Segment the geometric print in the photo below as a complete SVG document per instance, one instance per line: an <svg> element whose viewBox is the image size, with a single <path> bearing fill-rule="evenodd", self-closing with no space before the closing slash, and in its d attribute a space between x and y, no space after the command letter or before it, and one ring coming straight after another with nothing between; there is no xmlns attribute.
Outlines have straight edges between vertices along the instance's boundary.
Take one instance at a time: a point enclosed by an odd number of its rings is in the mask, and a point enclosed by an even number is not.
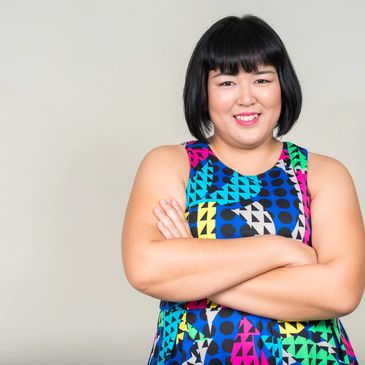
<svg viewBox="0 0 365 365"><path fill-rule="evenodd" d="M241 199L248 199L257 195L261 188L260 183L257 177L251 177L243 176L234 171L231 171L218 161L213 166L212 157L211 156L201 167L189 180L187 188L188 194L187 207L202 202L214 201L220 204L232 203L237 202Z"/></svg>
<svg viewBox="0 0 365 365"><path fill-rule="evenodd" d="M271 216L264 208L259 202L254 202L251 204L247 205L242 209L233 209L232 211L237 214L242 216L250 227L250 228L255 230L256 234L275 234L275 226L273 220Z"/></svg>
<svg viewBox="0 0 365 365"><path fill-rule="evenodd" d="M215 226L216 208L217 202L206 202L198 204L197 223L197 227L198 233L201 238L216 238L215 233Z"/></svg>
<svg viewBox="0 0 365 365"><path fill-rule="evenodd" d="M177 365L224 365L228 364L237 365L301 365L358 364L352 345L339 318L307 321L285 321L258 316L226 307L202 298L201 300L186 302L160 301L160 313L149 359L148 365L162 364ZM307 168L308 150L289 141L283 142L281 154L273 167L258 175L243 175L227 166L217 158L207 142L195 140L183 143L190 162L190 171L186 191L186 205L185 216L189 224L193 237L208 239L222 238L226 239L268 234L280 235L297 240L299 244L311 245L310 197L307 185Z"/></svg>

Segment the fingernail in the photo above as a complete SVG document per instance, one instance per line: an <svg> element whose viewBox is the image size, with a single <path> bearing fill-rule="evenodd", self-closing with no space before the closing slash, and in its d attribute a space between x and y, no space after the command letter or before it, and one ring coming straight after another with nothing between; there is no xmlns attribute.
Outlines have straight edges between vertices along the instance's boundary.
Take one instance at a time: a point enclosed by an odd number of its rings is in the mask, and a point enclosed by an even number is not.
<svg viewBox="0 0 365 365"><path fill-rule="evenodd" d="M166 200L162 199L161 198L160 203L164 205L165 204L167 204Z"/></svg>
<svg viewBox="0 0 365 365"><path fill-rule="evenodd" d="M154 208L154 212L157 213L161 213L161 210L158 208Z"/></svg>

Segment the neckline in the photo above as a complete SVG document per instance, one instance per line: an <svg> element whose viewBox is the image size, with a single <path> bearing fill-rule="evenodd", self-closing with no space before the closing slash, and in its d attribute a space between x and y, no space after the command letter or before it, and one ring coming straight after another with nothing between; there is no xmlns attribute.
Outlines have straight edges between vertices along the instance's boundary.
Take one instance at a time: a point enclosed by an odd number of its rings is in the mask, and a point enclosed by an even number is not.
<svg viewBox="0 0 365 365"><path fill-rule="evenodd" d="M211 154L211 155L215 157L220 164L241 176L250 177L257 177L262 175L270 171L274 168L275 168L278 163L282 158L283 154L283 152L286 148L286 141L282 141L282 146L276 161L273 166L266 170L257 174L250 175L248 174L243 174L227 165L221 161L221 160L215 153L208 142L206 142L207 147Z"/></svg>

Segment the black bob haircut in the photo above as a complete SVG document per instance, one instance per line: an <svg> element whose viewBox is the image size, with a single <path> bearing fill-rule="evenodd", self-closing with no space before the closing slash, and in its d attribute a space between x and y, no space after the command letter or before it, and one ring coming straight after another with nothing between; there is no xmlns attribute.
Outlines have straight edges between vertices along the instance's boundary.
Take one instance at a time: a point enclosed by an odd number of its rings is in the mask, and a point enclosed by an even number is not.
<svg viewBox="0 0 365 365"><path fill-rule="evenodd" d="M183 93L184 109L185 117L190 133L199 140L207 141L207 133L211 132L212 126L208 110L207 80L209 71L218 69L225 73L236 75L242 67L247 72L256 72L259 65L271 65L277 70L281 88L281 112L277 124L277 137L288 133L299 117L302 104L302 94L300 84L282 40L272 28L263 20L253 15L246 15L241 18L233 16L226 17L216 22L206 31L198 42L192 54L187 68Z"/></svg>

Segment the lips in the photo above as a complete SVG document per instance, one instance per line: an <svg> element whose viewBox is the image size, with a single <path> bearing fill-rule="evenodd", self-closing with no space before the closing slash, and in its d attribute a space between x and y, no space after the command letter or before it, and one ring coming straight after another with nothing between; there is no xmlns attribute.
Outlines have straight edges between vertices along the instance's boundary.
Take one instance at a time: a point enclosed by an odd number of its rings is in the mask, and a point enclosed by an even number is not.
<svg viewBox="0 0 365 365"><path fill-rule="evenodd" d="M252 112L248 112L250 113L241 113L234 115L235 120L241 125L245 125L246 126L255 124L258 120L260 115L260 113Z"/></svg>
<svg viewBox="0 0 365 365"><path fill-rule="evenodd" d="M256 114L261 114L257 112L244 112L246 113L241 113L234 115L237 116L248 116Z"/></svg>

